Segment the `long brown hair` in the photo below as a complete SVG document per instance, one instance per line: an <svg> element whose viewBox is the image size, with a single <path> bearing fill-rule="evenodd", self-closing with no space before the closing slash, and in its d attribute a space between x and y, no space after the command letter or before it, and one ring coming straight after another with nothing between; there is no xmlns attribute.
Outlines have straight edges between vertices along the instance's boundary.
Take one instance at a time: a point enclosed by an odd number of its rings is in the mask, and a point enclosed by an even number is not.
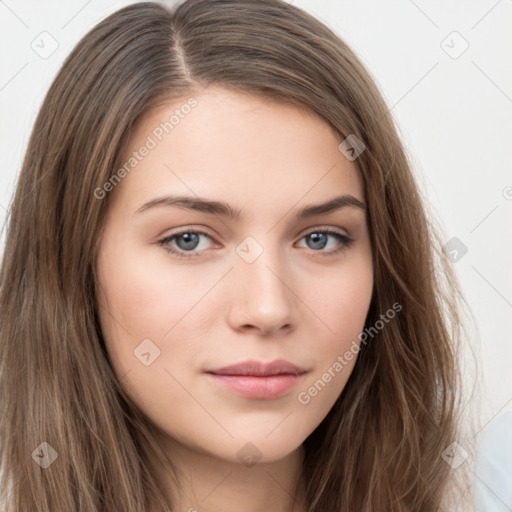
<svg viewBox="0 0 512 512"><path fill-rule="evenodd" d="M1 276L0 301L0 406L1 492L6 498L5 512L146 511L151 503L170 503L149 464L157 450L152 441L154 428L125 394L109 363L97 317L95 260L110 195L100 200L93 192L104 185L122 164L123 151L136 122L160 101L191 96L213 83L314 111L340 135L340 141L353 134L366 146L355 162L363 180L373 254L374 290L365 326L373 326L392 303L399 303L403 310L363 347L348 383L326 418L304 442L305 456L303 474L308 512L440 511L451 469L441 454L457 437L458 388L457 345L459 337L458 286L411 172L411 166L386 105L367 70L340 37L302 10L279 0L187 0L172 9L156 3L137 3L115 12L87 33L67 58L48 92L33 129L10 212ZM44 468L35 462L54 458L58 460Z"/></svg>

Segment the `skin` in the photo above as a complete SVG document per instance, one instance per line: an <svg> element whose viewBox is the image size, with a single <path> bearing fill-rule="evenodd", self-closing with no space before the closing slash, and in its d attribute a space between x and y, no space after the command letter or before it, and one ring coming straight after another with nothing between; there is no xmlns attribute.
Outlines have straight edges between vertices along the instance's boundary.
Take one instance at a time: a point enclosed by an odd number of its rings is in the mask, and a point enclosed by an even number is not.
<svg viewBox="0 0 512 512"><path fill-rule="evenodd" d="M172 510L231 511L303 510L299 477L303 454L302 443L322 421L342 391L355 364L355 357L307 404L300 404L297 395L312 386L350 347L364 327L373 288L372 254L365 209L349 207L303 219L294 218L300 208L325 202L339 195L350 194L364 204L363 186L355 165L337 149L341 139L320 117L299 108L211 86L195 96L199 104L116 186L102 235L97 260L100 321L110 361L128 395L163 433L158 443L184 476L180 490L173 486L169 475L163 469L159 476L175 498ZM295 387L284 395L270 400L247 398L213 383L203 371L249 360L268 362L282 358L307 370ZM175 206L158 206L137 212L144 203L172 193L223 201L242 212L239 220ZM189 97L166 103L146 114L133 133L127 158L143 145L154 129ZM165 245L195 257L183 258L173 255L158 241L167 236L196 228L208 233L187 253L187 239L175 238ZM146 367L133 353L145 338L157 347L161 354ZM320 248L309 235L319 228L327 228L354 240L347 246L332 234L320 239L327 244ZM261 457L255 465L244 464L237 453L250 441L249 452ZM257 241L263 252L249 264L240 254L258 255L258 245L242 245L248 235Z"/></svg>

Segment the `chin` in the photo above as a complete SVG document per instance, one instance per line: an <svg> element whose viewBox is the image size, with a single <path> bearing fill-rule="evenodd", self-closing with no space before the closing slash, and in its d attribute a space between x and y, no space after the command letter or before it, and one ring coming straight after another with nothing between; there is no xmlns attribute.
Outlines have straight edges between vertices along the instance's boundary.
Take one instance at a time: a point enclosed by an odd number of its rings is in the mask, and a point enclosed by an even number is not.
<svg viewBox="0 0 512 512"><path fill-rule="evenodd" d="M248 437L240 441L237 439L230 443L235 454L233 459L233 450L229 453L229 461L239 463L248 467L252 467L255 463L262 464L268 464L277 462L293 455L302 446L302 442L291 443L289 437L285 438L278 436L271 440L265 437L268 433L262 433L261 436L252 438Z"/></svg>

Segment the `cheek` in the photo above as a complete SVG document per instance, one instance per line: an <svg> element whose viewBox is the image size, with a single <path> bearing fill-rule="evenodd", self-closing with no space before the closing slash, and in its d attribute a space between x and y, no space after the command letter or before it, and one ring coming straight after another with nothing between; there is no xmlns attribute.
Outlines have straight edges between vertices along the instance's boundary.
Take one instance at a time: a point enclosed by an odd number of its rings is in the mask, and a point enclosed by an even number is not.
<svg viewBox="0 0 512 512"><path fill-rule="evenodd" d="M225 272L221 269L204 269L200 273L194 265L169 264L166 252L145 251L145 255L129 248L111 250L105 249L98 259L99 280L103 293L100 293L100 321L108 354L118 378L122 378L125 389L148 405L157 400L158 393L165 389L169 392L177 386L166 369L181 382L187 378L186 369L195 371L198 364L198 356L205 352L205 333L211 332L212 323L219 320L215 310L219 308L218 301L209 300L208 294Z"/></svg>
<svg viewBox="0 0 512 512"><path fill-rule="evenodd" d="M283 405L265 408L247 407L243 414L236 400L232 402L218 395L198 377L200 361L210 357L212 361L222 350L221 341L224 335L235 337L223 320L241 283L228 276L222 280L230 266L171 262L158 251L139 252L125 248L111 253L105 252L98 262L100 282L108 295L100 312L105 341L115 370L125 390L146 414L165 431L191 445L196 444L211 448L212 438L219 454L235 453L248 437L264 452L275 455L290 450L304 440L328 413L347 382L356 360L355 356L337 372L338 357L346 353L363 328L372 293L372 269L368 258L358 253L346 258L336 269L326 264L323 270L316 264L296 267L290 285L293 290L292 305L299 311L296 335L286 342L293 345L293 354L300 354L314 366L310 376ZM134 352L146 338L154 341L161 352L148 367L135 358ZM283 422L283 408L294 411L293 422ZM230 441L219 424L228 427L235 437L235 441ZM153 349L149 344L145 351L151 353Z"/></svg>
<svg viewBox="0 0 512 512"><path fill-rule="evenodd" d="M357 253L337 269L330 269L324 276L315 279L314 284L310 279L303 284L303 296L312 313L319 319L324 326L322 330L326 343L322 345L327 351L341 348L360 333L363 328L373 293L373 271L370 258L367 254L361 255Z"/></svg>
<svg viewBox="0 0 512 512"><path fill-rule="evenodd" d="M110 312L115 315L116 324L113 329L118 330L122 328L134 338L154 337L156 339L161 339L180 322L186 321L189 315L193 316L193 308L218 279L217 272L202 271L198 272L194 265L185 265L170 264L164 251L138 251L128 249L122 258L116 258L109 255L103 260L99 259L103 287L107 292L106 296ZM108 324L112 319L106 318Z"/></svg>
<svg viewBox="0 0 512 512"><path fill-rule="evenodd" d="M310 286L308 294L304 290L305 301L315 315L321 322L316 324L316 328L321 330L315 336L310 332L311 339L315 339L315 343L308 348L315 353L316 363L315 370L296 396L298 403L305 408L305 413L323 416L328 412L342 391L356 363L360 345L359 336L363 329L373 292L373 271L369 257L359 257L352 260L337 271L331 273L329 278L317 280L314 294Z"/></svg>
<svg viewBox="0 0 512 512"><path fill-rule="evenodd" d="M217 312L229 308L229 304L224 304L219 289L229 286L229 282L219 283L226 270L216 265L168 262L171 256L166 254L163 249L138 251L125 241L114 240L100 255L98 262L101 287L105 293L100 301L100 318L107 345L119 352L124 352L127 363L132 363L133 350L145 339L153 340L162 351L171 340L174 347L177 337L183 341L185 354L195 346L194 340L218 317ZM336 268L327 264L321 273L316 265L300 269L293 278L293 287L306 307L300 321L299 331L308 331L307 339L324 340L312 347L324 364L336 354L345 350L362 330L371 298L373 282L370 252L361 247L359 251L354 251ZM307 349L308 342L301 348ZM213 291L217 284L222 285Z"/></svg>
<svg viewBox="0 0 512 512"><path fill-rule="evenodd" d="M166 406L171 402L176 410L185 411L191 406L178 382L185 381L180 372L182 368L189 367L198 349L194 341L195 324L189 321L188 312L192 313L191 308L200 299L201 291L209 283L199 284L179 266L175 267L172 275L161 263L148 257L140 258L135 251L127 249L113 252L104 251L98 259L100 291L99 296L99 316L105 343L113 368L125 391L144 412L155 420L161 419L159 411L166 411Z"/></svg>

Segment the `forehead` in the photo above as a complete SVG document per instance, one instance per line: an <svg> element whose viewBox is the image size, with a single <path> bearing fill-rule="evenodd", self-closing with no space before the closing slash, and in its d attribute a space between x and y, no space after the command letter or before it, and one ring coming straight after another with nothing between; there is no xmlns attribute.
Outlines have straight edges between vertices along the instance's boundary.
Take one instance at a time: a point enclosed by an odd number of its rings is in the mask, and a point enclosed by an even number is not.
<svg viewBox="0 0 512 512"><path fill-rule="evenodd" d="M304 199L327 199L339 193L349 193L363 200L362 183L356 166L339 151L338 146L341 140L329 124L313 113L289 104L217 87L211 87L195 95L191 94L179 99L162 103L143 116L133 131L123 161L129 171L116 190L117 199L130 204L131 210L158 195L182 193L220 198L240 206L270 209L280 205L287 207Z"/></svg>

